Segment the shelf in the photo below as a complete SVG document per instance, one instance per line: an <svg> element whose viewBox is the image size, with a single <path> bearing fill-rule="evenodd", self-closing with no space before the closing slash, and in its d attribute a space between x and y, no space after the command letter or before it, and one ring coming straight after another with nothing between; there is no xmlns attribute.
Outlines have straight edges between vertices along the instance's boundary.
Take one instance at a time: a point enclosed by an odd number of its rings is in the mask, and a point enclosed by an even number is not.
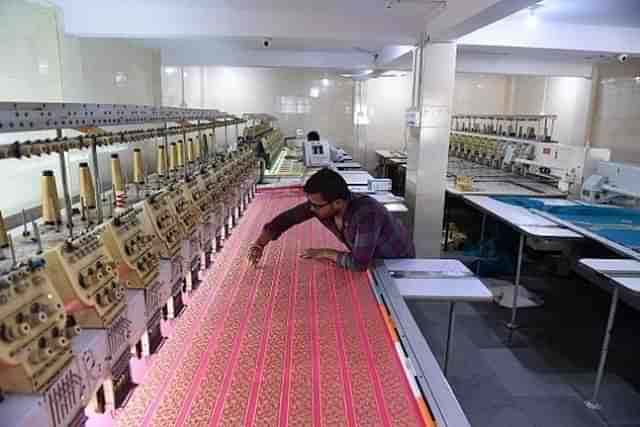
<svg viewBox="0 0 640 427"><path fill-rule="evenodd" d="M543 141L536 139L516 138L503 136L492 134L475 133L471 132L456 131L452 130L451 132L452 134L468 136L477 137L481 137L490 139L494 139L502 141L520 143L527 143L531 144L542 143L558 143L558 141Z"/></svg>
<svg viewBox="0 0 640 427"><path fill-rule="evenodd" d="M555 120L559 117L556 115L548 115L540 114L542 115L524 114L456 114L452 115L452 119L483 119L506 120L531 121L537 121L547 119L551 119Z"/></svg>

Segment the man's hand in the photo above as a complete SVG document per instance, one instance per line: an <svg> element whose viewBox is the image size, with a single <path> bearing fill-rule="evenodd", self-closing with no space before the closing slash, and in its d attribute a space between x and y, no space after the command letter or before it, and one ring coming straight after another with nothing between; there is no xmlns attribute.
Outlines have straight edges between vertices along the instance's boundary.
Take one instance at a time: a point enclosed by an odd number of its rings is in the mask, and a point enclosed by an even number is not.
<svg viewBox="0 0 640 427"><path fill-rule="evenodd" d="M301 256L302 258L309 259L326 259L331 261L336 262L338 251L333 249L319 248L321 249L315 248L311 248L305 250Z"/></svg>
<svg viewBox="0 0 640 427"><path fill-rule="evenodd" d="M255 267L257 265L261 258L263 254L264 250L264 248L265 247L255 243L250 246L248 251L247 258L250 264L251 265Z"/></svg>

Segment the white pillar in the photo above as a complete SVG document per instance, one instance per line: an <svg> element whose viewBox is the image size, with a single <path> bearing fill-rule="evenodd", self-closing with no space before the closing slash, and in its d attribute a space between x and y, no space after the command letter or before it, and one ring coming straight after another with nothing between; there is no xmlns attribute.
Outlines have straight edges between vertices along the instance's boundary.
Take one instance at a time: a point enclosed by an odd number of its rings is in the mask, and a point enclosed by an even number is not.
<svg viewBox="0 0 640 427"><path fill-rule="evenodd" d="M425 44L422 55L421 90L421 123L419 128L411 128L408 149L408 159L406 183L406 200L412 214L412 222L413 236L418 257L440 257L444 208L444 203L450 127L450 118L453 102L456 59L456 44L452 42L430 43Z"/></svg>

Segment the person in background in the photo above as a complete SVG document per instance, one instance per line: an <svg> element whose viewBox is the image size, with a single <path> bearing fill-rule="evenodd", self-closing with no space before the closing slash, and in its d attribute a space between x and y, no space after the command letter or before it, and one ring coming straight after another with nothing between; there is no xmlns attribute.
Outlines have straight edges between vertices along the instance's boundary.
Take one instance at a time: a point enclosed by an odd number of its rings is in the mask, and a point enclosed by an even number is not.
<svg viewBox="0 0 640 427"><path fill-rule="evenodd" d="M415 258L415 246L407 230L402 223L387 210L381 203L366 195L351 194L343 177L333 170L325 168L314 174L304 185L307 201L280 214L264 226L262 232L250 247L248 253L248 261L255 266L259 262L265 247L270 241L278 239L283 233L292 227L315 217L336 236L349 250L341 251L325 248L316 248L308 249L302 254L303 258L329 260L346 269L364 271L377 259L392 258Z"/></svg>
<svg viewBox="0 0 640 427"><path fill-rule="evenodd" d="M320 136L318 132L316 131L310 131L307 135L307 141L311 142L312 141L320 141Z"/></svg>

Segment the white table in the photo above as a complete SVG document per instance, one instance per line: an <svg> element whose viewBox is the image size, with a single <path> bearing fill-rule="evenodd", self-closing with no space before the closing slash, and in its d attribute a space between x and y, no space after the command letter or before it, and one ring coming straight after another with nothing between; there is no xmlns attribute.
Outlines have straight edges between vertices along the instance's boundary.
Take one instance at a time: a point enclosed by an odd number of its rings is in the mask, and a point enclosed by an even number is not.
<svg viewBox="0 0 640 427"><path fill-rule="evenodd" d="M607 324L603 341L597 373L592 398L585 403L591 409L597 410L602 407L598 402L598 396L604 374L606 361L608 355L609 345L619 297L619 292L621 288L629 292L636 294L640 294L640 262L635 260L627 259L580 259L579 264L591 271L604 277L614 287Z"/></svg>
<svg viewBox="0 0 640 427"><path fill-rule="evenodd" d="M368 185L368 181L373 178L368 172L358 171L339 171L338 173L344 178L348 186L359 185Z"/></svg>
<svg viewBox="0 0 640 427"><path fill-rule="evenodd" d="M339 171L348 170L361 170L362 168L360 163L356 162L336 162L332 164L332 167Z"/></svg>
<svg viewBox="0 0 640 427"><path fill-rule="evenodd" d="M517 313L524 245L528 236L546 239L583 239L582 235L559 225L525 208L502 202L486 196L463 196L463 200L480 210L483 214L481 229L480 245L484 239L487 215L491 215L515 229L520 234L518 252L516 264L516 274L514 284L514 290L511 308L511 321L506 325L510 330L509 341L511 341L513 330L517 329ZM477 262L476 275L480 275L480 261ZM548 199L539 199L547 203L558 203L555 201L548 202Z"/></svg>
<svg viewBox="0 0 640 427"><path fill-rule="evenodd" d="M384 262L401 296L406 299L438 301L450 303L448 331L446 343L443 370L446 377L448 369L448 364L452 351L455 315L455 303L460 302L493 302L493 295L485 285L473 275L471 271L458 260L438 259L388 259Z"/></svg>

